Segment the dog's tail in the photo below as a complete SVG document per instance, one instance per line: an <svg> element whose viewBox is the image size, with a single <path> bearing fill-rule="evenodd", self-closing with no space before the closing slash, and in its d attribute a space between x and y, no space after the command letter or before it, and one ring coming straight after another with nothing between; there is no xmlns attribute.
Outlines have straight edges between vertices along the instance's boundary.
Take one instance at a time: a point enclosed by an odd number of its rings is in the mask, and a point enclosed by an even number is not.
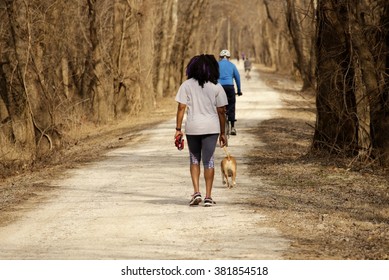
<svg viewBox="0 0 389 280"><path fill-rule="evenodd" d="M223 148L225 152L228 159L229 161L230 159L230 155L225 145Z"/></svg>

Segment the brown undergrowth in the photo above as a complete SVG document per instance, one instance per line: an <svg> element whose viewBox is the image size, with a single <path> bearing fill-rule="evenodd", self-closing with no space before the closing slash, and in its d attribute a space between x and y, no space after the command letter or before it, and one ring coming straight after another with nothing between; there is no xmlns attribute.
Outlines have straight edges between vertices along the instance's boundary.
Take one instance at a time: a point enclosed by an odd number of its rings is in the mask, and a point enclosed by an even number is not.
<svg viewBox="0 0 389 280"><path fill-rule="evenodd" d="M294 83L283 77L267 73L262 73L268 84L280 90L284 107L277 111L277 117L263 122L254 131L259 142L266 143L250 155L250 172L261 179L264 183L251 202L259 211L265 213L269 218L267 222L281 231L285 237L291 239L291 249L286 254L286 259L389 259L389 186L386 172L373 165L368 166L364 165L358 166L350 164L353 159L314 154L310 149L314 128L315 114L314 96L312 92L298 92L289 90L287 85Z"/></svg>

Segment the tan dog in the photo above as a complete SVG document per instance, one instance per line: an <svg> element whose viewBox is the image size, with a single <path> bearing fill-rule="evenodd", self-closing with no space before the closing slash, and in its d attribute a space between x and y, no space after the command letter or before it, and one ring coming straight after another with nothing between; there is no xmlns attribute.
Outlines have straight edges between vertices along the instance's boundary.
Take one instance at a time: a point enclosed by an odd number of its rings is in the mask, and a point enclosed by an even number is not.
<svg viewBox="0 0 389 280"><path fill-rule="evenodd" d="M228 153L227 149L224 146L224 150L227 156L221 161L221 166L222 178L223 184L227 184L228 189L236 186L236 180L237 166L236 159ZM230 177L232 177L232 181L230 185L229 178Z"/></svg>

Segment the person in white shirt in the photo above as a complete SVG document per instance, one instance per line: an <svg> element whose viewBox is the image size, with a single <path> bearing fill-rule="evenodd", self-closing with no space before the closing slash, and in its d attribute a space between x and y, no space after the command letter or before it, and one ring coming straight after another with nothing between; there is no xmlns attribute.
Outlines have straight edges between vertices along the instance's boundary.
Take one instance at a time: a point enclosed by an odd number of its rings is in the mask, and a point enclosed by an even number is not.
<svg viewBox="0 0 389 280"><path fill-rule="evenodd" d="M178 91L175 99L178 103L176 119L176 127L175 138L178 136L183 136L182 127L185 111L187 112L185 127L185 133L189 149L190 159L190 172L194 190L189 206L198 206L202 200L199 183L200 171L200 162L202 161L204 168L204 175L206 187L206 194L204 200L204 206L211 206L215 203L211 197L214 178L214 153L218 139L221 147L224 147L226 143L225 126L225 118L226 106L228 103L226 94L222 86L218 83L219 73L219 66L217 61L213 55L205 54L194 56L187 65L186 74L188 79L182 83Z"/></svg>

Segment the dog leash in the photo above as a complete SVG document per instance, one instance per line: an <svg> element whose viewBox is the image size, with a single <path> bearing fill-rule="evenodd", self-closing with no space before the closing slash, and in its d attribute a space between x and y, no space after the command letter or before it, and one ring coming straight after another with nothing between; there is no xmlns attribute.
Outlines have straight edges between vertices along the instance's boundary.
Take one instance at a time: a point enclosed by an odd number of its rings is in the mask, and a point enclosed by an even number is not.
<svg viewBox="0 0 389 280"><path fill-rule="evenodd" d="M223 148L225 153L226 153L228 160L230 160L230 155L225 145Z"/></svg>

